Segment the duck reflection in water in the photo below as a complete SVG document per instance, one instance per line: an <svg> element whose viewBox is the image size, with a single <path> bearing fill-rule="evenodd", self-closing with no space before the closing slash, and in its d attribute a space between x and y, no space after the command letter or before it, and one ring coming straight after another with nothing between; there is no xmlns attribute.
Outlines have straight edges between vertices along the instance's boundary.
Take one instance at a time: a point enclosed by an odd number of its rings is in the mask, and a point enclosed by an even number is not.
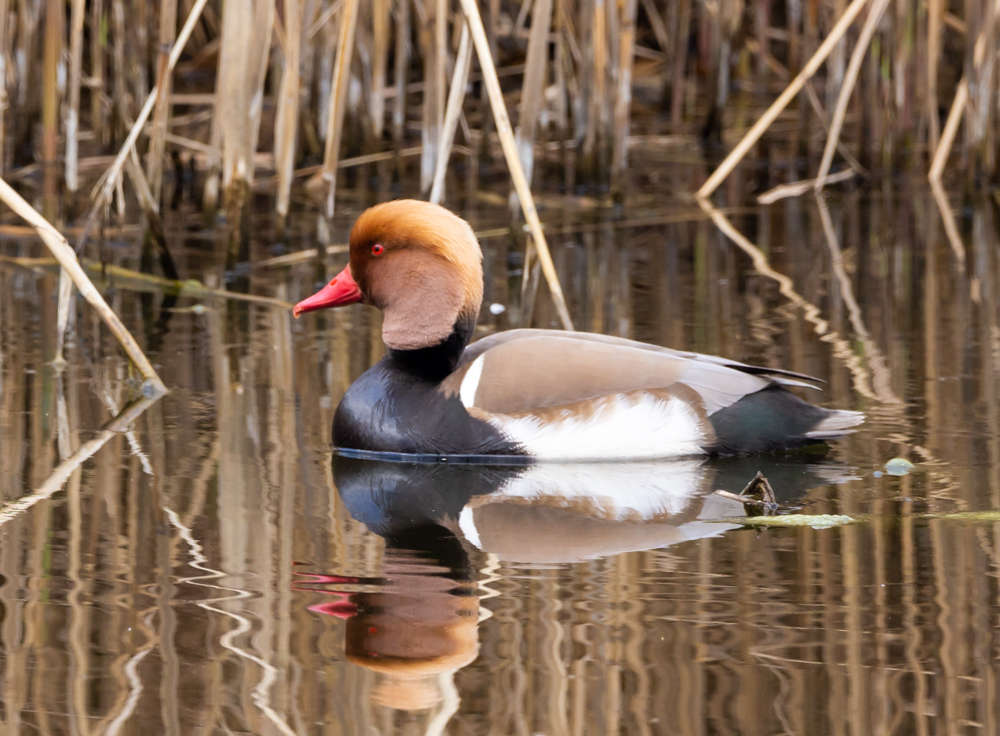
<svg viewBox="0 0 1000 736"><path fill-rule="evenodd" d="M441 706L436 718L448 718L459 705L452 675L475 660L478 653L478 624L482 618L473 561L479 549L506 563L572 563L625 552L652 549L720 534L739 525L718 521L745 515L741 504L712 494L718 488L738 492L759 469L764 472L785 504L814 486L851 480L851 468L806 457L699 459L652 463L512 466L396 463L334 456L334 477L338 492L352 517L386 540L380 577L372 579L311 575L313 583L333 584L332 600L312 607L313 611L346 618L346 651L349 661L380 674L372 693L373 703L403 710L418 710Z"/></svg>

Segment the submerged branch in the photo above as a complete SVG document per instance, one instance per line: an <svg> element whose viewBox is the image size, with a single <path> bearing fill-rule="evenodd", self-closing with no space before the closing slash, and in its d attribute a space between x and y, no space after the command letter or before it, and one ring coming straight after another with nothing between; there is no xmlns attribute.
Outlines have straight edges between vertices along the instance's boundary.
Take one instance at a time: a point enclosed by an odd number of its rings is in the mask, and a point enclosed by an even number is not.
<svg viewBox="0 0 1000 736"><path fill-rule="evenodd" d="M67 272L83 296L92 306L117 339L146 382L144 393L151 397L157 397L167 393L167 389L133 337L87 276L68 242L56 229L4 181L0 178L0 199L17 214L31 224L59 263Z"/></svg>
<svg viewBox="0 0 1000 736"><path fill-rule="evenodd" d="M229 291L207 286L196 280L177 280L155 276L119 266L104 264L84 259L81 262L85 270L93 274L97 283L113 284L114 287L143 292L160 292L173 296L193 298L217 298L254 303L291 310L293 306L291 303L275 298ZM31 258L6 256L0 255L0 265L5 263L32 270L53 270L59 267L57 260L46 258Z"/></svg>

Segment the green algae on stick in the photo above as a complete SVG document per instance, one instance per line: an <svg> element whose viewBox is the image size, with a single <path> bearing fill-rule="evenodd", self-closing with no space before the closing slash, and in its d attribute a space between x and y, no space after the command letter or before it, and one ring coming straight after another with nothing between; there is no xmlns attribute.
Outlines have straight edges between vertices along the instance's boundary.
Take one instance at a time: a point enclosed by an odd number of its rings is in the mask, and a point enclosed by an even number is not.
<svg viewBox="0 0 1000 736"><path fill-rule="evenodd" d="M786 514L788 515L749 517L738 517L716 520L720 523L742 524L748 526L791 527L810 527L814 529L823 529L850 524L858 521L851 516L824 514L817 515L805 514Z"/></svg>

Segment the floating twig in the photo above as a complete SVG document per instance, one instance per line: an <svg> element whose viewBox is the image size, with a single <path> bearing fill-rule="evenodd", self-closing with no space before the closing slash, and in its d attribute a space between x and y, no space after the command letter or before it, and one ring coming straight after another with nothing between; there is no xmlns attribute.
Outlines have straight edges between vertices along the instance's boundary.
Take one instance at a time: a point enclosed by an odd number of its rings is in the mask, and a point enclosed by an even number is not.
<svg viewBox="0 0 1000 736"><path fill-rule="evenodd" d="M82 259L81 264L85 270L93 274L98 281L105 278L117 287L139 291L154 291L175 296L191 298L217 298L254 303L284 309L291 309L293 304L276 298L230 291L209 287L196 280L178 280L161 277L110 264L104 264ZM0 264L8 263L18 267L32 270L43 269L47 270L57 268L60 263L53 259L12 257L0 255Z"/></svg>
<svg viewBox="0 0 1000 736"><path fill-rule="evenodd" d="M805 193L816 188L818 179L807 179L800 181L779 185L758 196L756 201L760 204L771 204L784 198L800 196ZM851 168L827 176L825 183L831 184L849 180L857 176L858 172Z"/></svg>

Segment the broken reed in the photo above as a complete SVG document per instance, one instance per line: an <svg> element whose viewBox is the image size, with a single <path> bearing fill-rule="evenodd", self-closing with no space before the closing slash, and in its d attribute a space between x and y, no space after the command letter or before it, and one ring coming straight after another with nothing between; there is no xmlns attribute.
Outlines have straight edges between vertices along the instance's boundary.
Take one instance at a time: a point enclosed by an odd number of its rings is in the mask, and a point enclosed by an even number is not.
<svg viewBox="0 0 1000 736"><path fill-rule="evenodd" d="M118 151L154 87L161 94L137 141L149 190L159 204L163 177L189 158L206 176L205 205L213 210L219 194L241 200L257 175L274 183L277 213L288 214L293 182L307 168L328 215L332 212L338 162L341 157L421 146L420 187L428 196L457 154L472 172L501 156L479 62L474 60L465 85L460 53L465 19L459 0L246 0L242 3L147 0L38 0L19 4L0 0L0 174L42 162L48 195L81 188L80 179L101 170L82 161ZM478 0L479 7L516 131L519 157L530 181L557 173L560 185L624 191L629 134L680 136L728 148L804 67L837 22L847 2L824 0L817 3L726 0ZM782 126L767 133L757 155L798 162L790 179L816 175L833 123L844 143L832 164L842 169L846 152L876 176L898 170L925 173L944 130L954 142L951 168L973 183L996 177L1000 70L996 70L1000 0L969 0L963 6L869 1L844 37L780 118ZM166 65L177 31L196 10L197 18L175 69ZM534 160L545 150L557 152L541 167ZM956 95L955 125L944 124ZM454 79L470 93L451 94Z"/></svg>

